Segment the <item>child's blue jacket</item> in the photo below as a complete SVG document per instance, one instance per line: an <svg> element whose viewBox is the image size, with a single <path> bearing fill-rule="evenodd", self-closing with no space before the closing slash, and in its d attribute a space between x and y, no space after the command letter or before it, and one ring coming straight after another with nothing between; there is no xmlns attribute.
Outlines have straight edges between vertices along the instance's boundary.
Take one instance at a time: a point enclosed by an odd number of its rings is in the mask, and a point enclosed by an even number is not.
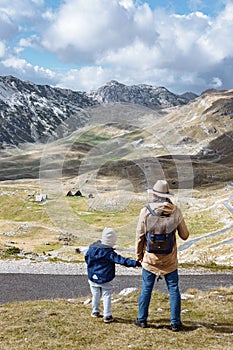
<svg viewBox="0 0 233 350"><path fill-rule="evenodd" d="M117 254L112 247L102 244L100 240L90 245L85 255L85 260L87 264L88 275L88 279L94 282L99 284L109 282L114 279L115 275L115 264L119 264L123 265L127 267L136 267L137 265L136 260L129 259Z"/></svg>

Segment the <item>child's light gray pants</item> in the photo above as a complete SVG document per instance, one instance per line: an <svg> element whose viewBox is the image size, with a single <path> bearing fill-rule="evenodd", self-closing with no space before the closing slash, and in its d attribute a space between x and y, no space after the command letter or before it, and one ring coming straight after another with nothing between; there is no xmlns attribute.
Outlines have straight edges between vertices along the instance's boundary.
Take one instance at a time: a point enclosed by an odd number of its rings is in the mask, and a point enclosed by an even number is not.
<svg viewBox="0 0 233 350"><path fill-rule="evenodd" d="M103 316L106 317L112 315L111 312L111 299L113 286L111 282L101 283L103 284L98 284L89 280L90 289L92 294L92 313L96 312L100 313L100 300L102 295L103 307Z"/></svg>

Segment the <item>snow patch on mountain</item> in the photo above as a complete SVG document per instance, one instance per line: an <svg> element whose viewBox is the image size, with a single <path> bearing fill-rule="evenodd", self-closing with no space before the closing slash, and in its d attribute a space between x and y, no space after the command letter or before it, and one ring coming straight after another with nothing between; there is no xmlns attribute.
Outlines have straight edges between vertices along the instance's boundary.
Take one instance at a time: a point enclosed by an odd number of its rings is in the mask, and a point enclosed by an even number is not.
<svg viewBox="0 0 233 350"><path fill-rule="evenodd" d="M101 87L96 92L88 92L74 91L66 89L56 88L46 85L37 85L30 82L22 81L12 76L0 77L0 120L1 124L0 137L0 148L9 145L16 146L21 143L42 143L47 142L50 138L55 139L63 137L85 125L88 121L89 117L85 110L96 105L110 103L125 103L138 104L155 109L182 105L187 103L197 95L192 94L187 97L176 95L161 87L155 87L143 84L139 85L127 86L116 81L112 81Z"/></svg>

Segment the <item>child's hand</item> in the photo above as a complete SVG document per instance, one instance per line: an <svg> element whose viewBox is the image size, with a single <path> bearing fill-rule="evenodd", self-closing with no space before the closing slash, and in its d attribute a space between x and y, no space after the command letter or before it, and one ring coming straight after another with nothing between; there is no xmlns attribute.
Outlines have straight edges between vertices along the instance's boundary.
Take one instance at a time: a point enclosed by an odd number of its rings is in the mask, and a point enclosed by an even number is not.
<svg viewBox="0 0 233 350"><path fill-rule="evenodd" d="M136 262L136 266L139 267L141 267L142 266L140 261L138 259Z"/></svg>

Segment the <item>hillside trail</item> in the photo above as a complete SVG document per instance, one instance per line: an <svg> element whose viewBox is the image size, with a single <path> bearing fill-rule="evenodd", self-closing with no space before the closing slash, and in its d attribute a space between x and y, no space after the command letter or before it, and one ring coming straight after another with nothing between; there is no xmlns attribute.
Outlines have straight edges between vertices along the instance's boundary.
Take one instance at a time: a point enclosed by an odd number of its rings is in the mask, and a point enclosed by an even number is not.
<svg viewBox="0 0 233 350"><path fill-rule="evenodd" d="M178 247L178 251L183 251L189 248L194 244L203 239L210 238L215 236L220 235L228 231L228 230L232 230L233 232L233 223L232 225L228 225L225 227L215 232L208 234L203 235L196 238L191 239L187 242ZM224 205L233 215L233 208L231 204L230 204L233 199L233 194L232 194L224 201ZM223 244L232 244L233 242L233 238L223 242L225 243ZM227 182L228 185L233 187L233 182Z"/></svg>

